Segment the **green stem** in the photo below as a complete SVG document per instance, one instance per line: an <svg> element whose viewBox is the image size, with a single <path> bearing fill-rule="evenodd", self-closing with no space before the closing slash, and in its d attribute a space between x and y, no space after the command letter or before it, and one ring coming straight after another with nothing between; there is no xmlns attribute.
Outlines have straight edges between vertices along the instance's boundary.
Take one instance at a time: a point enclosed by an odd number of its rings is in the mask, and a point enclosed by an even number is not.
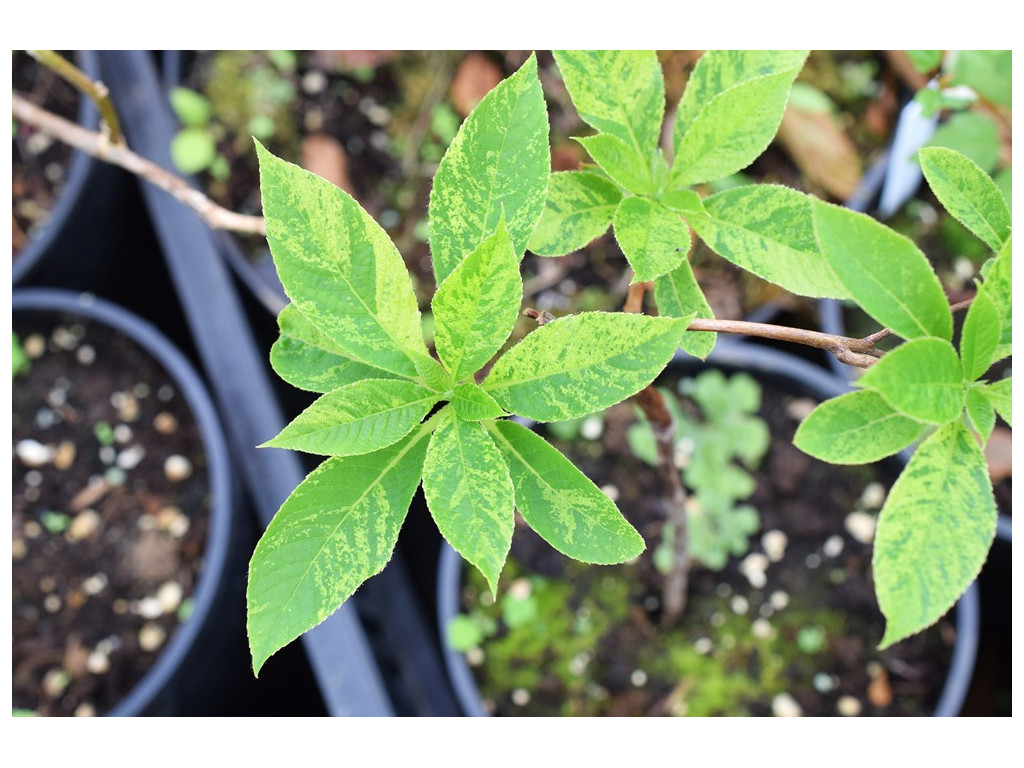
<svg viewBox="0 0 1024 768"><path fill-rule="evenodd" d="M40 63L53 71L91 99L98 108L103 123L106 127L108 138L113 145L123 143L119 121L107 88L102 82L94 81L74 65L53 50L31 50L26 51Z"/></svg>

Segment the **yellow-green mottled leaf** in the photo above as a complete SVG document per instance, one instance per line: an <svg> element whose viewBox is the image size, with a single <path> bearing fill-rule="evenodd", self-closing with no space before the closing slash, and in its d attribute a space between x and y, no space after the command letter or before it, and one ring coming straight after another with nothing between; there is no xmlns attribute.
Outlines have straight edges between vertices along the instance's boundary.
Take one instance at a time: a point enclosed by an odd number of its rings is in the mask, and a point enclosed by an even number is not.
<svg viewBox="0 0 1024 768"><path fill-rule="evenodd" d="M615 184L597 174L583 171L553 172L548 186L547 199L542 217L529 243L529 250L542 256L560 256L584 247L608 229L622 194Z"/></svg>
<svg viewBox="0 0 1024 768"><path fill-rule="evenodd" d="M287 304L278 316L280 336L270 349L270 361L274 370L283 380L296 387L307 391L323 393L363 379L380 379L393 378L394 374L347 358L342 350L329 338L303 317L293 304Z"/></svg>
<svg viewBox="0 0 1024 768"><path fill-rule="evenodd" d="M436 280L439 285L462 260L494 232L503 213L517 256L521 257L544 209L550 166L547 111L537 74L536 57L532 55L517 72L497 85L480 102L462 125L441 161L432 186L429 204L430 245Z"/></svg>
<svg viewBox="0 0 1024 768"><path fill-rule="evenodd" d="M963 374L966 380L972 381L982 376L991 367L1001 334L1001 326L998 308L989 296L989 291L981 285L969 309L963 325L960 342L960 352L963 368Z"/></svg>
<svg viewBox="0 0 1024 768"><path fill-rule="evenodd" d="M993 362L1012 355L1012 236L1007 239L997 255L983 266L981 273L984 279L984 289L996 307L1000 318L1001 334L999 342L993 354Z"/></svg>
<svg viewBox="0 0 1024 768"><path fill-rule="evenodd" d="M273 155L256 142L260 166L261 190L268 240L281 283L299 312L351 359L411 378L418 377L413 357L427 354L421 335L420 316L409 273L400 254L385 233L350 195L325 180Z"/></svg>
<svg viewBox="0 0 1024 768"><path fill-rule="evenodd" d="M634 394L652 381L670 360L688 323L688 318L676 319L621 313L592 312L557 319L532 332L499 359L482 386L508 411L540 421L563 421L600 411Z"/></svg>
<svg viewBox="0 0 1024 768"><path fill-rule="evenodd" d="M960 421L944 426L922 443L893 487L880 514L874 546L873 565L876 593L887 622L880 648L884 648L935 623L946 613L978 575L994 538L997 514L985 460L975 439Z"/></svg>
<svg viewBox="0 0 1024 768"><path fill-rule="evenodd" d="M450 404L459 418L468 421L480 421L486 419L492 419L507 415L504 410L491 396L475 383L471 382L464 382L454 389Z"/></svg>
<svg viewBox="0 0 1024 768"><path fill-rule="evenodd" d="M996 416L994 407L992 403L979 388L974 387L967 390L966 401L966 411L971 423L981 438L983 443L987 442L994 428Z"/></svg>
<svg viewBox="0 0 1024 768"><path fill-rule="evenodd" d="M389 560L413 495L419 483L430 430L424 426L397 444L368 455L327 459L291 493L267 528L256 547L250 563L247 593L249 642L256 674L270 655L329 616L366 580L382 570Z"/></svg>
<svg viewBox="0 0 1024 768"><path fill-rule="evenodd" d="M754 185L732 189L706 198L702 207L685 212L687 221L710 248L727 260L760 277L783 287L796 294L815 297L846 298L850 293L837 276L817 241L812 220L812 198L795 190L775 185Z"/></svg>
<svg viewBox="0 0 1024 768"><path fill-rule="evenodd" d="M614 235L635 274L631 282L652 281L676 268L686 259L691 243L690 229L680 216L654 201L638 197L629 197L622 200L614 216Z"/></svg>
<svg viewBox="0 0 1024 768"><path fill-rule="evenodd" d="M990 401L1001 418L1003 418L1012 428L1012 378L1008 377L984 386L980 388L981 393Z"/></svg>
<svg viewBox="0 0 1024 768"><path fill-rule="evenodd" d="M970 159L954 150L938 147L925 147L918 152L922 169L930 187L947 211L994 250L998 251L1011 233L1011 213L1001 192L989 175Z"/></svg>
<svg viewBox="0 0 1024 768"><path fill-rule="evenodd" d="M432 299L432 309L435 326L435 343L438 354L455 383L471 376L498 352L514 328L522 303L522 282L519 271L519 262L502 219L495 232L483 242L453 270L440 286Z"/></svg>
<svg viewBox="0 0 1024 768"><path fill-rule="evenodd" d="M493 594L497 593L498 579L509 550L514 524L514 493L508 467L502 455L487 432L481 424L456 418L450 415L443 419L431 438L423 468L423 489L429 509L442 535L463 558L477 567L487 580Z"/></svg>
<svg viewBox="0 0 1024 768"><path fill-rule="evenodd" d="M638 154L633 146L616 136L608 134L597 135L575 139L582 145L601 168L613 181L634 194L643 195L653 194L654 186L650 160Z"/></svg>
<svg viewBox="0 0 1024 768"><path fill-rule="evenodd" d="M814 230L820 251L824 254L836 275L859 306L878 322L906 339L928 336L949 340L952 335L952 317L944 291L927 258L913 242L865 214L812 199L812 214Z"/></svg>
<svg viewBox="0 0 1024 768"><path fill-rule="evenodd" d="M352 383L322 395L290 423L274 438L264 443L262 447L276 447L338 457L370 453L392 444L406 435L421 421L440 398L439 394L410 381L369 379Z"/></svg>
<svg viewBox="0 0 1024 768"><path fill-rule="evenodd" d="M661 317L686 317L690 323L695 317L709 319L714 317L713 311L695 278L688 260L684 259L673 271L654 280L655 300ZM717 334L700 331L688 331L680 338L679 347L689 354L705 360L715 346Z"/></svg>
<svg viewBox="0 0 1024 768"><path fill-rule="evenodd" d="M673 185L682 186L723 178L745 168L768 147L782 119L790 89L806 58L808 51L708 51L699 60L691 75L677 112L674 133L675 158L672 167Z"/></svg>
<svg viewBox="0 0 1024 768"><path fill-rule="evenodd" d="M657 149L665 107L665 95L661 66L654 51L568 51L561 50L553 52L571 98L581 118L598 131L617 137L633 147L639 157L648 157Z"/></svg>
<svg viewBox="0 0 1024 768"><path fill-rule="evenodd" d="M642 537L625 519L610 499L588 478L565 457L542 438L514 421L503 420L489 423L488 428L510 467L515 489L515 504L525 521L553 547L567 556L587 563L612 564L624 562L640 554L646 548Z"/></svg>
<svg viewBox="0 0 1024 768"><path fill-rule="evenodd" d="M944 339L925 337L906 342L888 353L856 380L857 386L875 390L897 411L914 419L935 424L942 424L957 419L964 406L965 392L961 363L951 344Z"/></svg>
<svg viewBox="0 0 1024 768"><path fill-rule="evenodd" d="M920 434L923 427L921 423L898 412L873 390L862 390L848 393L826 401L817 406L800 425L794 437L794 444L801 450L821 460L837 464L862 464L874 462L896 453L911 444Z"/></svg>

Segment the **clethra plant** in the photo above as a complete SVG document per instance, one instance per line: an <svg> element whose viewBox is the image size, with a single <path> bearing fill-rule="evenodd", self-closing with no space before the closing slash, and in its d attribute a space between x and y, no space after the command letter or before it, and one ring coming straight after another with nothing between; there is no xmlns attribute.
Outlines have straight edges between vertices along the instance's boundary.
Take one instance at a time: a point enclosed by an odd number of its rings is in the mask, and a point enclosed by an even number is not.
<svg viewBox="0 0 1024 768"><path fill-rule="evenodd" d="M881 513L874 562L879 603L888 620L883 647L937 621L977 575L995 533L995 506L979 441L990 435L997 413L1010 421L1010 381L982 382L992 363L1010 354L1010 216L1002 195L986 175L957 153L935 149L921 152L926 176L943 205L994 250L955 349L951 308L926 257L913 243L870 218L781 186L746 186L702 198L702 184L733 174L754 161L773 138L806 52L708 52L697 63L674 117L671 155L658 146L666 105L661 70L654 52L555 52L573 103L596 134L579 140L597 164L570 173L550 173L547 116L534 56L487 95L464 123L437 168L428 211L431 254L438 287L431 303L437 358L423 342L420 315L404 260L381 228L343 191L257 146L267 235L280 279L292 303L282 311L270 363L285 381L322 396L266 445L329 456L287 499L253 552L248 590L248 629L255 672L277 650L324 619L389 561L416 487L420 485L440 533L481 572L494 592L509 549L515 510L555 549L588 563L624 563L644 550L644 542L606 495L542 438L507 417L517 414L540 422L564 421L595 413L646 389L678 349L704 358L727 323L716 322L687 261L692 229L720 256L799 295L851 299L905 344L882 356L872 339L787 335L823 347L868 370L857 382L860 390L821 404L801 427L795 442L808 453L840 464L873 461L921 442ZM522 306L520 262L526 249L552 257L583 247L611 226L637 281L652 281L660 315L591 312L550 320L502 353Z"/></svg>

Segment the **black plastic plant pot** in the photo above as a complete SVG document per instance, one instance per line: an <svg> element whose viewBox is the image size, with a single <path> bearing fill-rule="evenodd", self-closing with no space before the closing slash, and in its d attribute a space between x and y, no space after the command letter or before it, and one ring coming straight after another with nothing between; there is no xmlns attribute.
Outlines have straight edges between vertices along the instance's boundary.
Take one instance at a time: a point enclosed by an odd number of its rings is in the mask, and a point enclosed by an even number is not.
<svg viewBox="0 0 1024 768"><path fill-rule="evenodd" d="M108 252L110 227L120 213L119 203L127 181L125 172L77 150L71 156L63 187L46 222L14 259L12 266L12 285L17 286L52 286L86 290L95 285L98 279L110 269L109 262L100 255ZM100 78L99 54L95 51L77 51L75 57L76 65L95 81ZM88 98L80 97L77 124L95 131L99 125L98 110Z"/></svg>
<svg viewBox="0 0 1024 768"><path fill-rule="evenodd" d="M144 429L152 438L150 411L165 407L163 421L181 425L175 445L184 445L202 461L193 474L206 480L180 507L163 507L159 511L145 507L146 498L158 498L154 483L140 479L169 473L166 461L161 474L159 451L172 442L163 432L146 445L139 468L149 461L151 469L132 480L135 465L125 462L129 481L109 492L107 499L122 493L117 509L101 500L91 502L93 518L107 526L116 514L119 526L124 522L146 532L135 537L118 532L111 549L118 567L112 569L108 589L113 591L120 582L119 570L130 560L136 569L154 568L165 542L144 557L144 549L157 541L154 521L168 511L187 516L191 528L204 530L203 538L195 541L196 552L186 551L181 560L198 558L198 570L188 583L182 580L191 608L168 633L147 670L121 699L98 713L114 716L158 715L204 715L220 713L240 674L248 673L244 635L244 593L246 569L246 529L237 512L237 501L227 443L210 396L200 377L181 352L148 322L116 305L87 294L51 289L18 289L12 295L14 327L71 329L88 327L90 336L107 343L106 339L125 337L133 359L160 374L153 381L169 381L161 391L139 390L140 417L119 426L128 437L108 444L121 450L139 440ZM72 395L86 403L86 390L97 386L84 376L80 383L59 384L60 376L54 386L67 386L69 408ZM92 415L84 409L77 411L79 434L90 429ZM90 472L90 457L79 448L78 454L86 473ZM115 593L111 597L121 599L122 606L139 603L135 598ZM46 343L51 351L67 353L67 348L55 347L51 337ZM84 354L75 353L91 370L101 358L85 363ZM112 356L120 362L110 368L124 369L120 351ZM68 493L58 475L54 483L64 495ZM133 645L128 643L114 646L127 654ZM27 504L22 513L30 518L36 511ZM83 614L90 599L86 598L74 620ZM101 685L125 685L107 678ZM107 540L107 529L92 535ZM167 402L177 403L177 418ZM75 539L77 547L88 539ZM70 411L69 425L77 412ZM38 339L44 339L44 332L36 332ZM67 508L77 509L72 499ZM58 564L50 563L55 574ZM151 570L146 577L157 578ZM118 667L110 667L111 677ZM97 398L90 398L91 409Z"/></svg>
<svg viewBox="0 0 1024 768"><path fill-rule="evenodd" d="M783 395L782 403L796 403L793 413L778 418L795 421L798 408L807 408L811 402L819 402L849 391L849 387L841 378L818 366L778 350L750 343L721 339L706 363L681 353L669 364L659 381L688 378L710 369L717 369L729 376L745 371L760 383L766 393L770 389ZM955 640L950 648L947 644L940 656L941 660L929 662L934 671L927 679L935 681L930 701L934 701L933 716L956 716L961 712L973 673L979 637L979 599L977 583L972 583L945 621L951 623L950 629L955 629ZM464 714L468 716L487 716L491 713L485 706L476 678L465 654L452 649L446 640L446 630L454 616L466 613L461 604L465 588L466 565L460 555L443 541L438 564L437 587L437 617L443 651L450 680ZM877 476L893 480L909 458L905 453L879 463ZM856 544L851 537L843 557L858 558L861 565L856 566L863 571L870 556L862 553L869 552L865 538L857 551L850 548ZM872 613L876 613L874 597L867 580L857 576L863 582L856 605L867 606ZM782 517L790 516L790 536L799 535L793 523L799 521L799 528L804 528L803 511L811 507L794 507ZM762 404L762 415L771 422L776 419L770 415L789 410L789 406ZM838 532L815 523L820 529L813 534L823 539ZM531 665L517 657L507 659L503 658L502 664L514 668L519 664ZM822 565L822 570L811 578L824 580L835 568ZM708 643L715 637L714 620L701 642ZM883 709L869 709L873 701L862 708L858 704L857 711L882 713ZM778 456L777 463L772 463L769 472L778 472L784 459ZM632 685L627 668L622 685L627 688ZM558 571L543 557L545 569L551 569L549 576ZM691 602L693 598L693 583L699 574L696 570L691 575ZM939 640L941 632L934 632L935 643L946 643L946 638ZM811 461L790 444L789 447L804 460ZM843 518L841 514L838 521L839 533L843 532ZM756 533L753 543L765 532L763 528ZM855 498L859 490L847 492L850 498ZM784 610L773 615L783 621ZM945 678L940 687L940 674L945 669ZM835 687L830 695L837 696L840 689ZM488 653L486 643L482 646L484 655ZM523 700L527 698L526 692L519 692ZM834 708L824 714L838 713ZM877 618L869 622L880 622L880 613ZM617 456L608 462L621 461ZM863 640L859 644L870 644L871 641ZM593 451L604 450L594 445ZM851 484L853 490L862 486ZM641 485L643 489L657 486ZM847 537L853 532L847 527ZM711 576L710 572L704 572L703 576ZM516 544L514 540L513 555L516 551ZM765 594L773 587L766 587ZM507 651L509 647L507 643L503 646ZM847 508L842 514L852 511ZM751 612L755 604L751 601ZM755 715L762 712L750 711ZM646 709L640 714L649 713ZM635 640L639 635L632 635ZM776 520L783 519L777 515ZM826 515L834 514L826 511Z"/></svg>

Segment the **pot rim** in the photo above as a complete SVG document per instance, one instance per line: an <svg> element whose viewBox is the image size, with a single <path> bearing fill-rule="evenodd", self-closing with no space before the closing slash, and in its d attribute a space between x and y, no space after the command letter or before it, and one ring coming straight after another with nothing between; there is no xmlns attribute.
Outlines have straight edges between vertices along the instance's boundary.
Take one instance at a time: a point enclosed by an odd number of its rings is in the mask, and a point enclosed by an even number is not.
<svg viewBox="0 0 1024 768"><path fill-rule="evenodd" d="M233 481L227 443L211 398L199 375L181 351L148 321L113 303L90 294L58 289L15 289L12 294L12 311L45 311L77 314L120 331L137 343L160 363L183 396L196 421L206 459L210 491L209 526L202 556L202 565L193 595L194 609L188 620L180 624L151 667L124 697L106 714L111 717L143 715L173 680L195 645L200 633L210 620L229 558L230 542L235 517Z"/></svg>
<svg viewBox="0 0 1024 768"><path fill-rule="evenodd" d="M822 400L852 391L851 385L842 378L789 353L751 342L720 338L706 362L708 366L745 370L771 378L789 379ZM439 637L446 667L460 705L467 716L489 717L483 708L479 691L465 656L449 647L444 636L448 620L459 613L459 597L463 559L446 541L442 540L438 567L437 590L437 616ZM946 680L932 716L939 717L958 716L970 685L976 659L980 628L980 605L978 585L974 581L954 606L956 635ZM699 360L678 350L666 369L706 365ZM884 461L898 461L904 464L909 458L909 452L904 451ZM532 421L517 419L526 426L532 426Z"/></svg>

